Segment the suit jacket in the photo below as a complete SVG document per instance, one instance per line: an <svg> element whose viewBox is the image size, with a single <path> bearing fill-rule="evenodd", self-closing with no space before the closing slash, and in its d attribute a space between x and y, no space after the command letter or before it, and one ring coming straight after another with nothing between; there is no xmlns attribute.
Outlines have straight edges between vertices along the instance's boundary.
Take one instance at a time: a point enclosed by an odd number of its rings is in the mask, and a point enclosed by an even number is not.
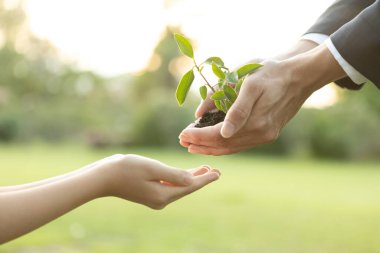
<svg viewBox="0 0 380 253"><path fill-rule="evenodd" d="M364 76L375 84L380 88L380 0L337 0L321 15L317 21L306 33L320 33L329 35L334 45L343 58ZM335 82L341 86L350 89L360 89L362 85L358 85L354 83L348 78L344 78Z"/></svg>

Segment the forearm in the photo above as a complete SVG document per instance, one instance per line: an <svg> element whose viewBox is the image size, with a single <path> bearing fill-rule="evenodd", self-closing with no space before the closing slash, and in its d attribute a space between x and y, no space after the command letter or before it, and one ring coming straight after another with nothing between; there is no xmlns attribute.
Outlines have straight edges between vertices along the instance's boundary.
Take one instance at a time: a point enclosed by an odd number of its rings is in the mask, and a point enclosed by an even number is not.
<svg viewBox="0 0 380 253"><path fill-rule="evenodd" d="M322 44L306 52L282 61L283 67L288 70L289 83L293 85L298 85L300 89L311 93L329 83L347 76L344 71L326 46L327 45Z"/></svg>
<svg viewBox="0 0 380 253"><path fill-rule="evenodd" d="M21 190L0 193L0 244L16 238L33 230L51 221L77 207L91 200L101 196L103 191L102 184L99 180L94 171L89 171L61 179L53 182Z"/></svg>
<svg viewBox="0 0 380 253"><path fill-rule="evenodd" d="M100 163L104 162L107 158L100 160L68 173L45 179L34 182L19 185L5 186L0 187L0 194L2 193L28 189L35 187L44 185L52 183L73 176L83 173Z"/></svg>
<svg viewBox="0 0 380 253"><path fill-rule="evenodd" d="M24 190L48 184L70 177L79 173L80 173L81 170L76 170L65 174L49 178L40 180L35 182L28 183L19 185L5 186L0 187L0 194L3 193L16 191L20 190Z"/></svg>
<svg viewBox="0 0 380 253"><path fill-rule="evenodd" d="M290 48L281 54L270 57L269 57L265 60L285 60L292 57L297 55L308 51L318 46L318 44L310 40L304 39L300 39ZM257 58L250 61L251 62L259 62L263 60L264 59Z"/></svg>

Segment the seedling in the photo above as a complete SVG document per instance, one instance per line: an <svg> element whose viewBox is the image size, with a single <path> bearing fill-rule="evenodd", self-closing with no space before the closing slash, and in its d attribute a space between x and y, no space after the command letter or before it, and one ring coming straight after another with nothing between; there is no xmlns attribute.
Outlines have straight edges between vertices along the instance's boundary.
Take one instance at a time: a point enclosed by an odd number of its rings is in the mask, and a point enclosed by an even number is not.
<svg viewBox="0 0 380 253"><path fill-rule="evenodd" d="M216 107L224 116L219 122L223 120L225 115L237 98L239 92L245 78L263 65L256 63L247 64L234 71L233 71L226 67L223 60L219 57L214 56L207 59L198 65L195 59L193 48L188 39L179 34L174 34L175 39L181 53L193 60L193 67L183 75L178 85L176 92L176 98L180 106L182 106L186 99L187 95L194 80L194 68L206 84L200 86L199 93L203 100L207 99L208 90L211 91L210 99L212 99ZM212 71L218 79L217 84L211 84L206 78L202 71L206 65L211 66Z"/></svg>

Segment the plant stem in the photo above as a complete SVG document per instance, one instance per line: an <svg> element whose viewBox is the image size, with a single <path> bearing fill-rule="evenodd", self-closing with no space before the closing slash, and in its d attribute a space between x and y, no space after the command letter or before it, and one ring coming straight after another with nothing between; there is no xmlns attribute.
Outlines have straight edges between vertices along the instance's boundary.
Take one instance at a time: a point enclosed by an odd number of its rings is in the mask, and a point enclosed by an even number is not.
<svg viewBox="0 0 380 253"><path fill-rule="evenodd" d="M207 86L211 89L214 94L216 91L213 87L207 80L201 71L199 66L197 64L194 58L193 57L193 61L196 68L198 72L204 80L205 81ZM223 107L227 112L227 107L224 101L222 101L224 100L220 101Z"/></svg>
<svg viewBox="0 0 380 253"><path fill-rule="evenodd" d="M229 71L229 68L228 68L224 66L220 66L220 68L222 68L228 71Z"/></svg>
<svg viewBox="0 0 380 253"><path fill-rule="evenodd" d="M214 93L216 92L212 86L210 84L202 73L200 69L195 60L196 59L193 59L194 63L195 66L198 72L199 73L206 83L206 84L213 92Z"/></svg>

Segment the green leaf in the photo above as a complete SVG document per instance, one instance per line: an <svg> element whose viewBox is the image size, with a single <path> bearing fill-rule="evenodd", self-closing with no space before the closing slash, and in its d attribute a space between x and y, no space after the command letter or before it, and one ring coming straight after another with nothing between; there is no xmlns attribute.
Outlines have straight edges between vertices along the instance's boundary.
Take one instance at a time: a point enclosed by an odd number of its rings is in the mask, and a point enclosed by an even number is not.
<svg viewBox="0 0 380 253"><path fill-rule="evenodd" d="M219 109L219 110L224 112L225 114L226 112L226 111L223 106L222 107L221 101L217 100L215 100L214 103L217 109Z"/></svg>
<svg viewBox="0 0 380 253"><path fill-rule="evenodd" d="M204 101L207 97L207 87L204 85L200 87L199 90L201 96Z"/></svg>
<svg viewBox="0 0 380 253"><path fill-rule="evenodd" d="M191 58L194 58L194 55L192 46L188 39L183 36L179 34L174 34L175 39L180 50L183 54Z"/></svg>
<svg viewBox="0 0 380 253"><path fill-rule="evenodd" d="M176 98L180 107L184 102L185 100L192 83L194 79L194 76L193 69L192 69L185 74L184 74L179 83L177 87L176 94Z"/></svg>
<svg viewBox="0 0 380 253"><path fill-rule="evenodd" d="M241 78L241 80L240 78L237 84L236 83L235 89L238 94L239 90L240 92L241 86L243 83L245 78Z"/></svg>
<svg viewBox="0 0 380 253"><path fill-rule="evenodd" d="M213 100L222 100L226 98L226 97L223 90L218 90L220 91L216 91L210 98Z"/></svg>
<svg viewBox="0 0 380 253"><path fill-rule="evenodd" d="M217 84L219 88L222 88L224 84L225 86L226 84L226 80L224 79L219 79Z"/></svg>
<svg viewBox="0 0 380 253"><path fill-rule="evenodd" d="M212 70L216 76L220 78L220 79L224 79L225 78L225 74L213 61L212 66Z"/></svg>
<svg viewBox="0 0 380 253"><path fill-rule="evenodd" d="M230 103L234 103L237 97L237 95L234 89L228 85L225 85L223 88L225 96L232 102Z"/></svg>
<svg viewBox="0 0 380 253"><path fill-rule="evenodd" d="M252 64L247 64L241 67L236 71L239 79L242 77L252 73L253 72L257 69L263 66L263 65L255 63L250 63Z"/></svg>
<svg viewBox="0 0 380 253"><path fill-rule="evenodd" d="M226 80L230 83L235 83L235 85L238 81L238 76L237 72L229 72L226 76Z"/></svg>
<svg viewBox="0 0 380 253"><path fill-rule="evenodd" d="M222 66L224 66L224 64L223 60L219 57L209 57L205 62L205 63L212 64L213 62L217 65L221 67Z"/></svg>

